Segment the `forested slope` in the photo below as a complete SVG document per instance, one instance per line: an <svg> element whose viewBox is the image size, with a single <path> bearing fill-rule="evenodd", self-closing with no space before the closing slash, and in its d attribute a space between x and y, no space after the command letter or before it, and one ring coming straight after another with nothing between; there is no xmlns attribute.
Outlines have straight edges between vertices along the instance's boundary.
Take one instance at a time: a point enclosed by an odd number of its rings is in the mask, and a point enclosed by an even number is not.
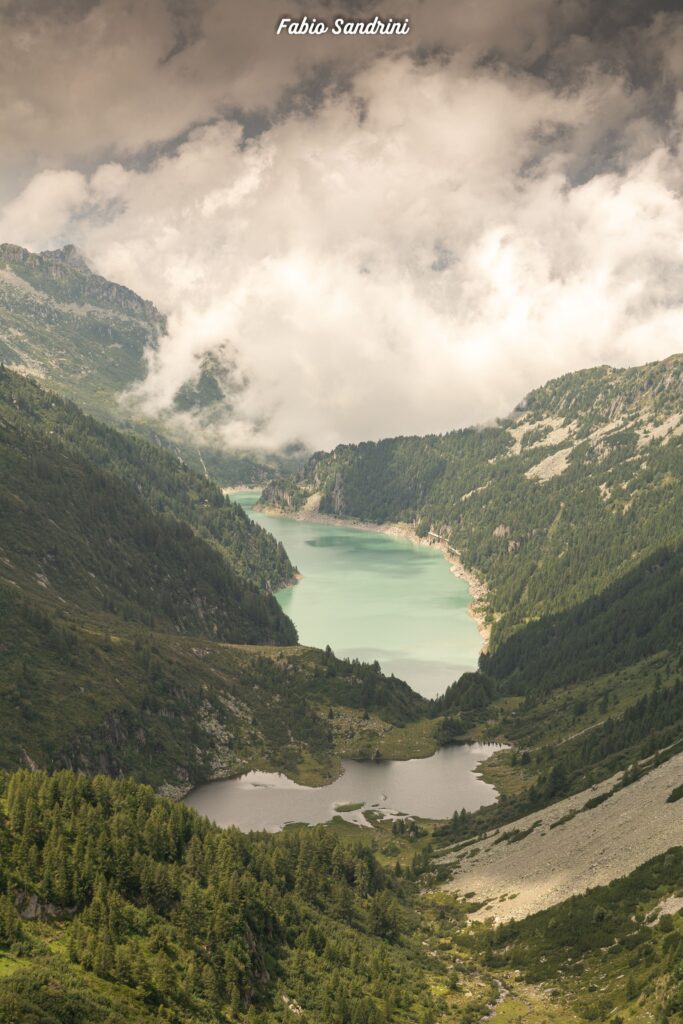
<svg viewBox="0 0 683 1024"><path fill-rule="evenodd" d="M185 791L194 784L256 766L278 768L296 775L304 766L322 780L339 772L339 753L329 718L332 707L343 706L360 731L369 713L397 727L428 713L429 705L401 681L384 678L378 668L338 661L332 654L295 648L296 631L269 590L294 574L284 550L214 486L165 453L84 416L77 407L5 369L0 369L0 709L0 768L30 763L46 768L75 767L90 773L131 774L144 781Z"/></svg>
<svg viewBox="0 0 683 1024"><path fill-rule="evenodd" d="M1 782L0 851L0 1018L7 1021L80 1024L167 1021L215 1022L229 1020L278 1021L304 1015L302 1019L357 1024L415 1022L430 1005L432 963L414 934L414 913L405 907L408 885L381 866L368 848L345 845L320 829L270 836L220 830L181 805L155 800L150 789L101 777L91 780L65 772L52 777L22 771ZM63 921L40 927L22 922L14 907L27 908L33 899L33 914Z"/></svg>
<svg viewBox="0 0 683 1024"><path fill-rule="evenodd" d="M491 644L476 673L466 673L436 703L435 712L446 716L438 728L442 741L474 736L510 740L516 748L498 755L489 775L511 799L454 825L455 833L472 835L490 823L510 821L638 762L647 765L679 748L683 717L683 356L623 371L605 367L567 375L529 394L509 419L484 428L458 431L440 437L398 438L318 453L298 477L275 481L264 493L263 503L298 509L306 508L378 522L406 521L421 535L434 534L446 540L488 584L488 611L493 626Z"/></svg>
<svg viewBox="0 0 683 1024"><path fill-rule="evenodd" d="M0 587L0 714L3 724L0 742L0 767L11 768L28 762L49 769L71 767L86 771L132 776L155 786L169 785L182 792L203 781L259 767L282 770L296 776L302 764L331 780L339 771L339 758L329 720L330 707L356 708L359 730L368 712L397 727L429 713L428 703L399 681L387 679L375 668L341 661L326 653L294 647L256 647L219 644L204 637L152 632L110 616L82 623L59 607L40 606L16 593L15 588Z"/></svg>
<svg viewBox="0 0 683 1024"><path fill-rule="evenodd" d="M683 638L683 543L657 550L600 593L563 612L548 616L515 633L481 658L481 670L496 681L498 694L521 694L545 693L620 669L666 649L678 650Z"/></svg>
<svg viewBox="0 0 683 1024"><path fill-rule="evenodd" d="M33 381L0 367L0 414L6 431L11 426L34 433L38 444L52 445L56 442L73 457L84 459L99 470L112 473L137 493L155 514L172 513L176 518L189 524L197 535L217 546L224 560L247 580L262 589L276 589L293 580L295 570L281 544L248 517L239 506L229 501L213 481L195 472L169 451L149 443L129 433L122 433L85 414L73 403L45 390Z"/></svg>
<svg viewBox="0 0 683 1024"><path fill-rule="evenodd" d="M147 787L106 778L22 771L0 778L0 1019L28 1024L147 1024L164 1019L172 1024L216 1024L220 1021L269 1024L297 1019L312 1024L472 1024L490 1018L571 1024L594 1020L678 1020L682 1009L680 886L683 880L682 850L674 848L621 879L520 922L467 925L472 904L429 889L435 877L419 856L404 870L366 842L346 843L329 830L296 828L274 836L219 829L181 805L157 799Z"/></svg>
<svg viewBox="0 0 683 1024"><path fill-rule="evenodd" d="M226 485L267 479L277 468L300 464L298 455L267 456L251 452L226 450L223 441L212 432L212 422L225 416L235 384L230 375L229 364L207 358L197 363L195 375L177 392L170 410L154 418L123 397L147 376L147 354L155 349L166 328L165 319L154 306L131 291L92 272L79 252L70 244L59 250L34 253L14 244L0 244L0 362L43 380L51 388L72 399L97 418L138 433L177 454L198 473L211 476Z"/></svg>
<svg viewBox="0 0 683 1024"><path fill-rule="evenodd" d="M35 415L22 381L15 390L15 382L4 370L3 381L9 384L0 409L0 491L2 583L51 603L61 603L80 618L106 611L142 625L191 633L202 633L220 640L249 643L295 642L297 634L273 597L236 572L216 548L193 530L190 524L169 513L155 511L131 481L107 467L98 466L73 443L66 444Z"/></svg>
<svg viewBox="0 0 683 1024"><path fill-rule="evenodd" d="M276 481L264 492L263 503L298 509L308 500L325 512L377 522L403 521L413 525L421 536L432 530L459 551L466 566L480 573L489 582L493 648L518 627L546 615L562 612L599 593L661 547L681 542L683 535L683 357L676 356L662 362L623 371L604 367L567 375L531 393L510 418L490 427L466 429L439 436L398 438L353 446L339 446L333 453L315 455L300 476Z"/></svg>

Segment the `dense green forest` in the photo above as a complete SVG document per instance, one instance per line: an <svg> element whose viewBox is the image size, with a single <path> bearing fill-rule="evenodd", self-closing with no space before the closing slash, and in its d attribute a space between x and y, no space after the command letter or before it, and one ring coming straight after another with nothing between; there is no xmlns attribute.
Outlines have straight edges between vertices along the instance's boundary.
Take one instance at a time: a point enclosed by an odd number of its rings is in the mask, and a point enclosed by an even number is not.
<svg viewBox="0 0 683 1024"><path fill-rule="evenodd" d="M47 435L52 443L56 440L72 455L83 457L98 469L111 472L135 490L156 514L170 513L190 525L199 537L214 544L231 567L260 589L276 589L293 580L294 570L283 547L267 532L247 517L242 508L230 501L212 480L193 471L176 456L129 433L123 433L83 414L76 405L42 389L38 384L6 369L0 369L0 416L6 428L28 429L40 441Z"/></svg>
<svg viewBox="0 0 683 1024"><path fill-rule="evenodd" d="M522 693L564 687L626 666L664 649L678 647L683 639L683 543L658 550L647 557L603 591L566 611L548 616L518 631L481 659L481 670L496 680L498 693Z"/></svg>
<svg viewBox="0 0 683 1024"><path fill-rule="evenodd" d="M393 827L387 841L349 841L327 828L294 828L273 836L219 829L183 806L155 798L150 788L101 776L91 778L64 771L53 775L23 770L0 778L0 1020L25 1024L79 1024L165 1021L181 1024L228 1021L258 1024L296 1019L334 1024L472 1024L488 1017L497 1005L500 1019L561 1022L681 1019L681 974L683 851L675 848L621 879L519 922L467 924L468 903L436 890L424 892L428 858L413 856L413 867L401 868L402 844L410 848L415 831Z"/></svg>
<svg viewBox="0 0 683 1024"><path fill-rule="evenodd" d="M225 365L212 359L198 361L195 376L179 390L169 414L152 418L130 400L122 401L122 396L147 376L147 353L154 350L166 329L166 320L153 305L130 290L92 272L79 252L70 244L59 250L33 253L17 245L1 244L0 253L0 361L43 379L50 388L73 400L97 418L140 435L181 458L200 475L208 475L225 485L265 481L275 472L301 465L301 453L297 448L276 455L228 450L212 431L212 424L226 414L235 385L226 359Z"/></svg>
<svg viewBox="0 0 683 1024"><path fill-rule="evenodd" d="M4 1021L92 1023L243 1020L264 1022L291 1019L291 1006L305 1020L324 1020L334 1024L377 1024L434 1020L428 977L432 964L414 933L415 917L408 882L382 867L367 847L343 844L322 828L269 836L219 830L183 806L156 799L149 788L100 776L90 780L65 771L53 776L23 771L2 780L0 796L5 812L0 820L0 1016ZM16 907L53 924L27 926L17 914Z"/></svg>
<svg viewBox="0 0 683 1024"><path fill-rule="evenodd" d="M537 776L528 796L534 807L591 785L594 781L677 742L683 732L683 551L680 546L658 551L603 592L572 609L527 625L480 658L480 672L467 674L451 685L435 705L435 711L446 716L445 728L465 731L484 721L496 733L514 742L519 749L533 748L533 754L527 753L526 777Z"/></svg>
<svg viewBox="0 0 683 1024"><path fill-rule="evenodd" d="M105 612L144 626L206 635L229 642L296 642L296 632L273 597L233 569L218 547L192 528L192 522L178 517L173 508L158 512L137 485L118 467L97 464L88 454L88 443L63 442L53 429L35 413L33 399L46 400L41 390L2 370L3 400L0 406L0 443L3 582L52 603L60 602L82 621L89 614ZM234 537L236 550L242 538Z"/></svg>

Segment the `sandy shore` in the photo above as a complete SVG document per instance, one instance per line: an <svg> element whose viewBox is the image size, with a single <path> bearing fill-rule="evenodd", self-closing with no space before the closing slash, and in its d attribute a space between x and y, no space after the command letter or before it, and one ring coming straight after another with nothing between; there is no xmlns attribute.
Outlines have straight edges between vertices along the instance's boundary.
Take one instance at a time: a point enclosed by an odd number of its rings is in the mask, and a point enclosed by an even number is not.
<svg viewBox="0 0 683 1024"><path fill-rule="evenodd" d="M314 495L301 510L288 512L271 506L256 505L256 509L269 515L277 515L286 518L334 526L344 526L370 532L380 533L407 540L420 545L438 549L450 564L453 574L467 583L472 600L467 610L476 625L482 640L482 651L486 652L490 639L491 627L486 618L488 589L484 581L463 565L459 552L442 537L432 531L424 537L418 536L413 527L404 523L388 523L378 524L365 522L354 518L343 518L319 512L316 503L318 496Z"/></svg>

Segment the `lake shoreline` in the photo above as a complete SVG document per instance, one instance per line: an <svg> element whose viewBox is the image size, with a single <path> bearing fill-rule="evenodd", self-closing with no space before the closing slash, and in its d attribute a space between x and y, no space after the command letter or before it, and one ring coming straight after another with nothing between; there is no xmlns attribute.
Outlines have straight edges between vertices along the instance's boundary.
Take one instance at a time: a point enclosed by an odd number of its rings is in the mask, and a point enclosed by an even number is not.
<svg viewBox="0 0 683 1024"><path fill-rule="evenodd" d="M491 626L488 620L486 603L488 595L488 588L485 582L472 571L465 567L458 552L442 537L430 531L426 536L419 536L413 527L405 523L372 523L353 518L346 518L319 512L310 498L305 507L296 511L286 511L282 509L257 503L254 510L267 514L295 520L339 527L344 526L368 532L380 533L397 538L405 539L419 545L438 549L449 564L453 575L466 581L472 600L467 609L468 613L475 623L482 642L481 653L486 653L490 642Z"/></svg>
<svg viewBox="0 0 683 1024"><path fill-rule="evenodd" d="M319 776L307 774L303 777L295 771L291 775L283 768L272 765L262 758L248 761L234 772L210 774L204 779L182 785L164 783L155 790L156 795L177 802L183 802L196 791L212 784L226 782L235 782L255 772L261 772L281 775L296 786L309 790L319 790L327 788L342 778L346 769L345 763L362 765L367 764L386 764L429 760L440 751L450 748L470 748L477 745L496 747L471 770L474 777L492 787L496 793L496 800L501 795L494 780L487 778L485 764L501 750L509 749L509 745L502 739L489 740L465 739L439 743L435 736L433 746L420 751L412 750L404 754L399 753L378 758L354 755L348 752L339 752L335 770L329 774L321 772ZM399 730L407 727L396 726ZM439 719L429 720L436 723Z"/></svg>
<svg viewBox="0 0 683 1024"><path fill-rule="evenodd" d="M229 779L217 779L194 786L182 799L184 803L224 827L235 826L244 831L256 830L279 831L291 822L309 825L322 824L339 817L351 824L374 827L366 812L378 813L382 818L406 817L444 822L458 808L471 810L498 802L499 793L495 786L483 779L481 769L484 762L500 749L500 745L475 741L441 746L429 757L379 762L369 759L342 758L340 775L318 787L299 782L281 770L262 768L247 770ZM435 780L446 781L446 785L434 786ZM282 802L291 804L285 813L282 808Z"/></svg>

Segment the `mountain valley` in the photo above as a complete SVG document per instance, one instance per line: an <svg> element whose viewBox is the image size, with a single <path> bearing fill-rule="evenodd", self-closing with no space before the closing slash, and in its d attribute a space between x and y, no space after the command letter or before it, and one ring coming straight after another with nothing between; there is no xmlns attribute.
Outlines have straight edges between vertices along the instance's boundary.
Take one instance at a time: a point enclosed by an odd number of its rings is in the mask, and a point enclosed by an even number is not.
<svg viewBox="0 0 683 1024"><path fill-rule="evenodd" d="M71 248L29 259L6 245L0 380L0 704L3 724L0 763L0 1010L8 1020L44 1024L169 1020L180 1024L304 1020L354 1024L504 1021L680 1020L682 921L683 529L682 517L683 356L628 370L600 368L568 375L531 393L508 418L489 426L422 438L404 437L317 453L294 473L231 462L230 479L248 484L269 475L260 503L281 513L369 523L444 548L478 586L475 600L491 639L478 664L431 701L374 665L303 646L275 595L298 577L285 548L251 518L185 452L120 417L116 395L144 372L143 353L164 325L151 305L91 274ZM439 822L364 808L362 829L337 815L325 826L290 825L273 837L219 829L178 802L195 786L260 768L315 786L337 778L343 757L376 760L430 756L442 744L480 741L506 744L481 770L501 795L496 803ZM92 339L99 330L104 348L88 362Z"/></svg>

